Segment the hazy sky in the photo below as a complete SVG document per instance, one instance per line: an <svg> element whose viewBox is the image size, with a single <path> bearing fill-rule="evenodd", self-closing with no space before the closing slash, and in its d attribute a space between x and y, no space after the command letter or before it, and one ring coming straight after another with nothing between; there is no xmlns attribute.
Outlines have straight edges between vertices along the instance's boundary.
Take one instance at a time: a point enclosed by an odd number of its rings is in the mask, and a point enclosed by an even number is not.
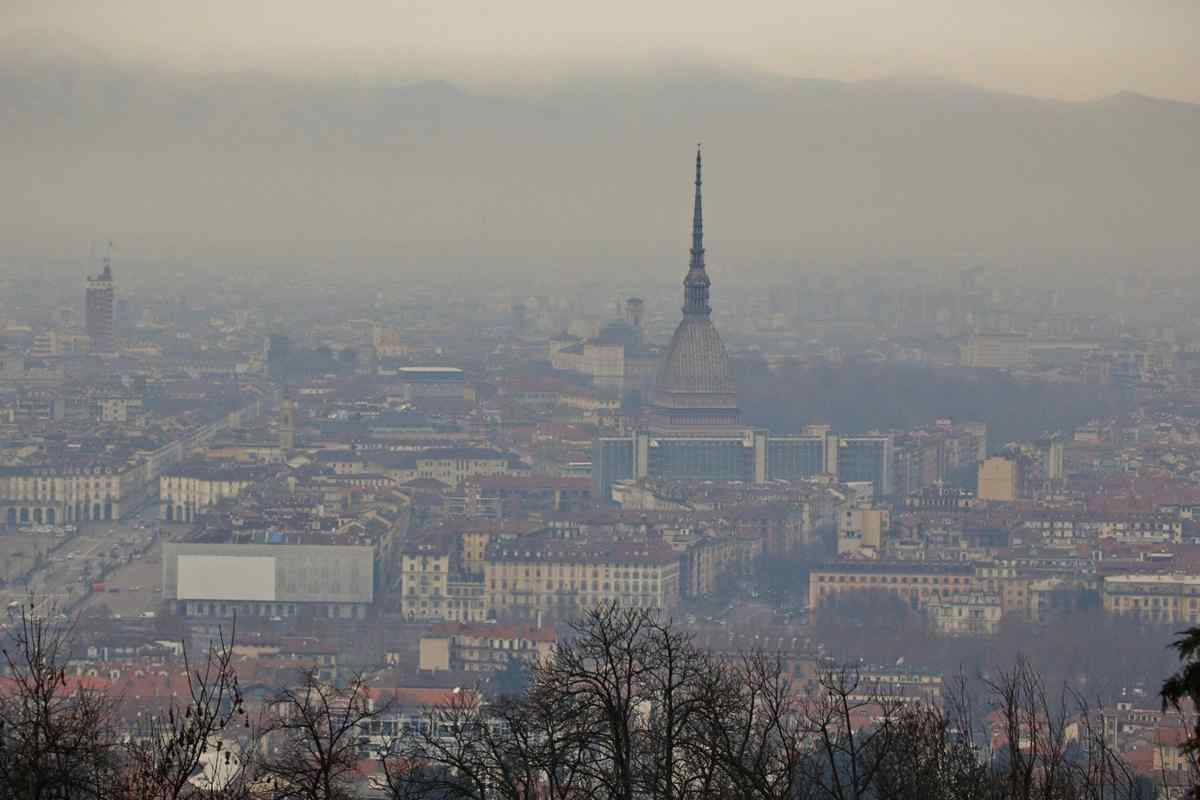
<svg viewBox="0 0 1200 800"><path fill-rule="evenodd" d="M205 0L189 3L154 0L0 0L0 43L30 41L70 47L80 43L123 54L175 61L187 66L249 64L330 71L392 67L475 81L569 77L573 70L617 65L639 67L671 59L702 59L755 67L798 77L857 79L909 74L955 78L991 88L1065 99L1088 99L1125 90L1200 102L1200 2L1193 0L747 0L740 2L697 2L693 0L281 0Z"/></svg>

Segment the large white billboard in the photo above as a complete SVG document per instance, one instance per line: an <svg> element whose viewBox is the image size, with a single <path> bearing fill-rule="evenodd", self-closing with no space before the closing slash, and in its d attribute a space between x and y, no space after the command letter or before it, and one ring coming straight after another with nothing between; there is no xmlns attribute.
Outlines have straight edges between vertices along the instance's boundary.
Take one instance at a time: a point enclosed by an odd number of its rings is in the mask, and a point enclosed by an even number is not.
<svg viewBox="0 0 1200 800"><path fill-rule="evenodd" d="M183 600L276 601L276 558L267 556L185 555L179 555L177 561L178 574L176 598Z"/></svg>

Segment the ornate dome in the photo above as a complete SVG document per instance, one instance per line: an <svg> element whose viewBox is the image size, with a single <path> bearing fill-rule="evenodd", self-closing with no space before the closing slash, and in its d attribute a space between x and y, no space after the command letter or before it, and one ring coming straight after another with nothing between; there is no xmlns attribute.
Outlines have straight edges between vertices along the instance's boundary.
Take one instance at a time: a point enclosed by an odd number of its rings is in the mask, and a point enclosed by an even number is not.
<svg viewBox="0 0 1200 800"><path fill-rule="evenodd" d="M654 404L658 423L670 426L703 426L737 424L738 420L736 389L723 343L710 318L709 290L711 285L705 268L701 203L701 159L698 151L696 165L695 199L691 256L688 272L684 280L685 298L683 317L676 330L657 374Z"/></svg>
<svg viewBox="0 0 1200 800"><path fill-rule="evenodd" d="M655 395L656 405L670 407L736 408L736 390L724 346L716 328L708 317L686 316L679 323L657 374Z"/></svg>

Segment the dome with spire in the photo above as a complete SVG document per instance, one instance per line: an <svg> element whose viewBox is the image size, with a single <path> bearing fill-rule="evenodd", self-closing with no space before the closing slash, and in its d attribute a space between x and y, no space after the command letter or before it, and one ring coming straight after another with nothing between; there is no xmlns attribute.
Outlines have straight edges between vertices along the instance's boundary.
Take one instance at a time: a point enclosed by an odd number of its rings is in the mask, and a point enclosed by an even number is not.
<svg viewBox="0 0 1200 800"><path fill-rule="evenodd" d="M684 318L676 329L657 375L656 384L656 399L670 400L669 405L695 405L695 402L683 402L683 395L729 396L721 399L720 407L736 407L736 390L724 346L717 330L709 318Z"/></svg>
<svg viewBox="0 0 1200 800"><path fill-rule="evenodd" d="M738 420L736 388L726 352L718 332L710 317L709 291L711 283L706 271L704 256L701 195L701 155L698 149L696 160L695 198L691 260L684 282L685 300L683 315L662 361L657 375L654 400L654 413L659 423L672 426L737 424Z"/></svg>

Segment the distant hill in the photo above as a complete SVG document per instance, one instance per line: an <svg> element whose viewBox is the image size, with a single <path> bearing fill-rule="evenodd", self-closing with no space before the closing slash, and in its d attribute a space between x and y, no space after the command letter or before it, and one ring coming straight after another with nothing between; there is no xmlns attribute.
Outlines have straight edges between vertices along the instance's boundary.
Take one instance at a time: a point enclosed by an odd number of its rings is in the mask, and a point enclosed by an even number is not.
<svg viewBox="0 0 1200 800"><path fill-rule="evenodd" d="M687 245L692 147L705 142L709 245L714 281L750 264L838 264L913 258L936 264L984 263L1075 267L1195 263L1200 241L1195 208L1200 176L1200 107L1127 94L1077 105L989 92L949 82L900 80L846 83L697 72L646 76L640 80L583 79L529 97L485 96L439 82L392 85L291 79L263 74L172 75L84 57L50 62L11 52L0 59L0 140L6 190L0 197L0 247L34 250L117 236L146 251L336 258L344 254L387 260L447 256L619 263L624 268L669 257L679 264Z"/></svg>

